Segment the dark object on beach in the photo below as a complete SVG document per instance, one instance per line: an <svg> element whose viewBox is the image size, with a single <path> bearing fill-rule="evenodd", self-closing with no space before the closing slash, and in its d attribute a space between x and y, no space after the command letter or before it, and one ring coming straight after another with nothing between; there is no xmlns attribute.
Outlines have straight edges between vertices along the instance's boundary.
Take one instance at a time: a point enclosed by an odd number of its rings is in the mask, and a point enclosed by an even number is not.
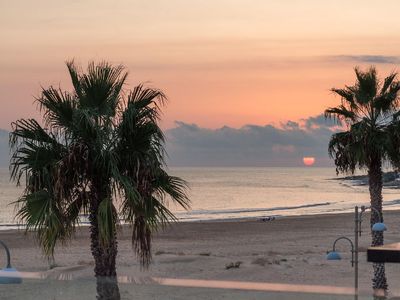
<svg viewBox="0 0 400 300"><path fill-rule="evenodd" d="M242 263L241 261L236 261L238 262L233 262L226 265L225 266L226 269L239 268Z"/></svg>
<svg viewBox="0 0 400 300"><path fill-rule="evenodd" d="M81 213L89 214L91 250L95 263L94 273L97 278L99 299L120 299L116 278L117 228L120 221L132 224L132 245L143 267L147 267L151 260L151 248L152 232L176 219L165 203L169 199L187 209L189 202L186 193L186 181L166 173L165 164L164 134L159 126L161 107L167 98L160 90L136 86L132 91L124 90L127 73L122 65L114 66L105 62L89 64L85 74L71 61L67 65L73 88L71 92L52 87L42 90L42 94L36 101L43 115L43 123L32 119L21 119L12 124L13 129L10 135L10 143L13 152L11 162L12 178L18 185L26 182L24 194L17 202L17 217L26 222L27 230L34 230L45 255L52 258L57 242L69 239L80 221L79 217Z"/></svg>
<svg viewBox="0 0 400 300"><path fill-rule="evenodd" d="M274 221L276 218L273 216L269 216L267 217L261 218L260 221L265 222Z"/></svg>
<svg viewBox="0 0 400 300"><path fill-rule="evenodd" d="M346 86L342 89L334 88L330 90L341 97L341 104L336 107L328 108L325 112L325 117L337 120L340 125L346 126L345 131L334 133L330 140L328 149L330 157L334 159L337 173L353 174L357 168L367 170L371 205L373 209L370 222L372 227L374 223L383 222L382 211L382 183L383 179L382 164L390 165L398 169L400 165L400 124L399 97L400 85L396 73L392 73L382 81L377 77L376 69L372 67L365 72L355 67L356 81L353 86ZM384 264L380 263L373 263L374 272L373 289L378 290L388 290ZM383 232L372 231L372 246L383 246L384 240Z"/></svg>

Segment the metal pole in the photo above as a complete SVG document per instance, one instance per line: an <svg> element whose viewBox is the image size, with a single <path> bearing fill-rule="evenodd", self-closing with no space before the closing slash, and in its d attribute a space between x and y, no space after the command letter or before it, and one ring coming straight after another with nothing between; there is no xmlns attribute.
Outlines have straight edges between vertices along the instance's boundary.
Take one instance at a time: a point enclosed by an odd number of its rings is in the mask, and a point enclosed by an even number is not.
<svg viewBox="0 0 400 300"><path fill-rule="evenodd" d="M358 236L360 228L359 227L360 223L359 222L359 210L358 206L355 206L355 240L354 238L355 244L355 250L354 248L355 254L354 264L355 270L355 295L358 295L358 257L359 247Z"/></svg>
<svg viewBox="0 0 400 300"><path fill-rule="evenodd" d="M7 262L6 268L11 268L10 257L10 253L8 248L6 244L0 240L0 246L1 244L4 248L6 252Z"/></svg>

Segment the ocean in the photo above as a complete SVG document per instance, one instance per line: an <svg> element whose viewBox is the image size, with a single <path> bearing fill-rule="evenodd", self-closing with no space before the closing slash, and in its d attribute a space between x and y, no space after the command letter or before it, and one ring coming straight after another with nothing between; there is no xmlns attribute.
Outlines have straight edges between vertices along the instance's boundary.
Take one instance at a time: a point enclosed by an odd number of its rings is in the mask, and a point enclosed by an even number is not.
<svg viewBox="0 0 400 300"><path fill-rule="evenodd" d="M191 200L191 209L186 211L172 204L169 207L181 221L217 220L222 219L262 218L331 213L348 212L353 211L355 205L368 205L369 201L368 187L359 185L357 181L338 180L334 168L304 167L300 168L186 168L169 168L170 173L181 177L190 183L189 196ZM14 226L18 222L14 219L15 211L13 203L22 194L23 189L10 182L8 169L0 169L0 228L9 228L10 225ZM400 209L400 190L384 188L384 209Z"/></svg>

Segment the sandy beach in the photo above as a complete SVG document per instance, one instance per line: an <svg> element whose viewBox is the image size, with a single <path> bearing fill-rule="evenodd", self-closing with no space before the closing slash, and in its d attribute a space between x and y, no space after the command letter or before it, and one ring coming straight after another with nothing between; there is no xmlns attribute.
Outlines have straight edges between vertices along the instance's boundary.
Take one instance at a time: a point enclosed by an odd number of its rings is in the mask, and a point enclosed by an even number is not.
<svg viewBox="0 0 400 300"><path fill-rule="evenodd" d="M343 252L342 261L326 261L325 256L326 251L331 248L334 239L342 235L353 237L353 214L339 214L337 215L326 215L287 217L268 222L254 220L210 222L177 223L155 235L153 243L153 254L154 261L149 270L141 271L138 263L131 249L130 232L128 227L122 228L119 234L119 249L117 265L119 275L145 277L149 276L171 278L228 280L241 281L300 284L330 285L352 287L354 270L350 264L350 249L348 243L338 244L338 248ZM12 263L19 271L32 271L53 274L68 272L75 278L87 278L93 274L93 265L89 247L88 228L80 228L70 243L56 249L55 262L57 267L50 270L47 260L45 260L31 235L24 235L22 231L0 231L1 239L9 245L12 253ZM360 290L369 291L372 273L372 265L366 262L366 248L371 240L368 231L368 216L363 223L364 234L360 241L361 248L360 259ZM390 243L400 241L398 222L400 211L385 212L385 219L388 229L385 235L385 242ZM396 284L400 278L399 268L394 264L387 264L387 275L391 293L400 294L400 287ZM227 268L230 264L240 265L236 268Z"/></svg>

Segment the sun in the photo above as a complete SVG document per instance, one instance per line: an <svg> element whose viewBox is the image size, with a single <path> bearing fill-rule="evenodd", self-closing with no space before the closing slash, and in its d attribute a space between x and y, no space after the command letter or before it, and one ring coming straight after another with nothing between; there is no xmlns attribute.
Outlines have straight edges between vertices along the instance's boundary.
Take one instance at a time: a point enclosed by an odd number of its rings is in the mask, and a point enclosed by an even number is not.
<svg viewBox="0 0 400 300"><path fill-rule="evenodd" d="M312 166L315 162L315 157L303 157L303 162L305 166Z"/></svg>

